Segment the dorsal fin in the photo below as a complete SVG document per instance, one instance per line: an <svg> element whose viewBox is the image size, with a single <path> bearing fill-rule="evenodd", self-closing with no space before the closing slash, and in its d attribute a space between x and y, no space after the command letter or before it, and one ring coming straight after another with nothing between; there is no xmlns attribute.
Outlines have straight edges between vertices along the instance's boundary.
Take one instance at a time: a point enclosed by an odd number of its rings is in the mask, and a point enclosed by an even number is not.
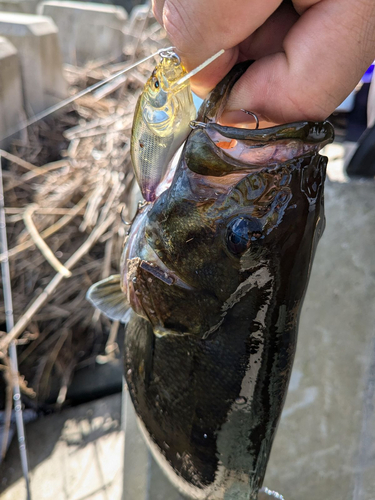
<svg viewBox="0 0 375 500"><path fill-rule="evenodd" d="M92 285L87 292L86 297L91 303L108 317L113 320L118 320L124 323L127 322L130 311L130 307L125 295L121 287L121 278L119 274L117 275L113 275Z"/></svg>

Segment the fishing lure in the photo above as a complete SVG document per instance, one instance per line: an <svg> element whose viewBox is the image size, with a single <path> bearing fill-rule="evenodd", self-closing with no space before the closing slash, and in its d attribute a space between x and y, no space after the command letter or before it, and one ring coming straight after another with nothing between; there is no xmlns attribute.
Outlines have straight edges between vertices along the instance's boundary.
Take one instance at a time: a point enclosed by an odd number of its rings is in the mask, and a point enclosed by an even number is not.
<svg viewBox="0 0 375 500"><path fill-rule="evenodd" d="M155 197L155 191L165 175L171 160L178 149L186 139L191 130L189 125L196 115L196 111L189 82L189 78L205 67L224 52L223 49L188 74L178 55L171 49L159 52L161 59L150 76L137 102L133 122L131 142L131 156L135 174L143 196L146 201L153 201Z"/></svg>

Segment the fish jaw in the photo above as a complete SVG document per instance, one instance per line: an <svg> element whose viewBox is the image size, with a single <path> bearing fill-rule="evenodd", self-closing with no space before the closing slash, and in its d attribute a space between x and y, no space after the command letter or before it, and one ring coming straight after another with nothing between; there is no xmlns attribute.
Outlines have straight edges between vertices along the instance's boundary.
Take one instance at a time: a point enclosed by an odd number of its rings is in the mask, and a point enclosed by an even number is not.
<svg viewBox="0 0 375 500"><path fill-rule="evenodd" d="M178 288L182 296L189 293L194 293L194 288L186 283L167 267L147 242L145 235L145 229L148 213L152 209L152 204L147 204L140 212L134 221L132 229L125 243L121 264L122 274L122 288L132 309L140 316L150 321L153 326L156 335L161 336L168 334L180 334L174 330L165 326L163 318L164 308L160 307L158 290L160 286L167 289L173 287Z"/></svg>

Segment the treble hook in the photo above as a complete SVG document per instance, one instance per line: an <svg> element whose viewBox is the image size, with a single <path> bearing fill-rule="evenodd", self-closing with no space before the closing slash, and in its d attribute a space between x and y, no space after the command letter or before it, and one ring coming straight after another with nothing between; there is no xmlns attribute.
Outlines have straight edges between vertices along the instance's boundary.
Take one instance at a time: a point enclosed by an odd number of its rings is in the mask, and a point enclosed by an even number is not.
<svg viewBox="0 0 375 500"><path fill-rule="evenodd" d="M250 111L243 109L240 110L245 113L246 113L246 114L251 116L255 119L256 123L255 129L256 131L259 127L259 121L258 116L254 113Z"/></svg>

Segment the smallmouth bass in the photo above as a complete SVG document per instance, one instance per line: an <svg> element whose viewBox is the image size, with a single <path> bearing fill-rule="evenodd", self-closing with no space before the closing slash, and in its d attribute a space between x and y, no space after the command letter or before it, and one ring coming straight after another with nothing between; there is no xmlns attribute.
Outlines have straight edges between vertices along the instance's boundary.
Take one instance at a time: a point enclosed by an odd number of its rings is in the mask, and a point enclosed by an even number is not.
<svg viewBox="0 0 375 500"><path fill-rule="evenodd" d="M322 146L333 140L333 129L329 123L302 122L259 130L250 130L218 125L217 119L234 84L247 68L249 63L242 63L233 68L204 101L175 171L167 173L168 181L157 188L155 201L139 209L125 244L121 265L121 275L109 278L92 287L87 297L112 319L129 318L125 340L125 373L129 390L143 434L155 458L172 483L188 498L214 500L256 500L263 481L272 444L285 399L295 352L299 317L317 243L324 229L324 213L323 192L327 159L318 153Z"/></svg>

